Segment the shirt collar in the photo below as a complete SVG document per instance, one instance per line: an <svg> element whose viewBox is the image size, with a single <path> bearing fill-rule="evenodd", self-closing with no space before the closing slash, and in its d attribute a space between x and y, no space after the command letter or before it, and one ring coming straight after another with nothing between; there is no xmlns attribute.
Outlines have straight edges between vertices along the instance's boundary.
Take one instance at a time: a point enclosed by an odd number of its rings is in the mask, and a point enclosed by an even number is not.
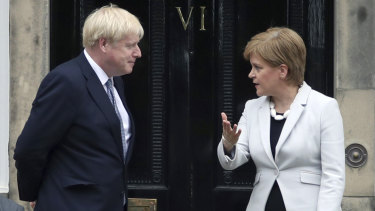
<svg viewBox="0 0 375 211"><path fill-rule="evenodd" d="M91 57L87 52L85 48L84 50L84 54L88 61L90 65L93 69L101 82L102 85L104 86L106 82L110 79L112 80L112 85L113 83L113 77L108 77L106 73L104 71Z"/></svg>

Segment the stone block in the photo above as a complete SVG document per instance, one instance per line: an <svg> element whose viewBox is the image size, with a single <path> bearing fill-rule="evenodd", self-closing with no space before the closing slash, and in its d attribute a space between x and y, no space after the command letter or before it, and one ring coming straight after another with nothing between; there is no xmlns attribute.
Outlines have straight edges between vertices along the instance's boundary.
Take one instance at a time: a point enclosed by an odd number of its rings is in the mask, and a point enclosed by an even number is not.
<svg viewBox="0 0 375 211"><path fill-rule="evenodd" d="M344 197L342 204L342 211L374 211L375 209L375 199L372 197L365 197L361 198L353 197Z"/></svg>
<svg viewBox="0 0 375 211"><path fill-rule="evenodd" d="M367 162L360 168L352 168L346 165L346 181L345 196L356 196L360 197L367 196L365 197L374 196L374 182L375 178L374 159L375 150L374 146L375 134L375 110L374 112L375 104L375 90L337 90L336 97L338 101L343 119L345 138L345 147L351 144L356 143L363 145L367 149L368 158Z"/></svg>
<svg viewBox="0 0 375 211"><path fill-rule="evenodd" d="M375 73L374 69L375 63L375 1L371 0L345 1L335 0L335 36L334 47L335 61L336 87L340 89L362 89L375 88Z"/></svg>

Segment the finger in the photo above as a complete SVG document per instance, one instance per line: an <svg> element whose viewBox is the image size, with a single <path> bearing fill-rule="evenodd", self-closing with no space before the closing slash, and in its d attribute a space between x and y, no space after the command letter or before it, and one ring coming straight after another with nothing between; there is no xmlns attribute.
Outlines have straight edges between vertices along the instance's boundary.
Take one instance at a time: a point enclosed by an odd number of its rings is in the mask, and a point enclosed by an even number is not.
<svg viewBox="0 0 375 211"><path fill-rule="evenodd" d="M238 125L236 124L234 124L233 128L233 132L236 133L237 131L237 129Z"/></svg>
<svg viewBox="0 0 375 211"><path fill-rule="evenodd" d="M221 116L223 121L226 120L227 122L227 115L223 112L222 111Z"/></svg>
<svg viewBox="0 0 375 211"><path fill-rule="evenodd" d="M236 135L235 133L235 138L238 139L241 134L242 130L240 128L237 133Z"/></svg>
<svg viewBox="0 0 375 211"><path fill-rule="evenodd" d="M226 120L223 120L223 125L227 125L231 123Z"/></svg>
<svg viewBox="0 0 375 211"><path fill-rule="evenodd" d="M231 131L231 127L229 122L227 121L223 121L223 132L228 133L232 132Z"/></svg>
<svg viewBox="0 0 375 211"><path fill-rule="evenodd" d="M224 123L225 121L226 127L227 132L232 132L232 129L230 121L227 120L227 115L223 112L221 113L222 117Z"/></svg>
<svg viewBox="0 0 375 211"><path fill-rule="evenodd" d="M228 120L227 123L227 127L228 133L233 133L233 129L230 122Z"/></svg>

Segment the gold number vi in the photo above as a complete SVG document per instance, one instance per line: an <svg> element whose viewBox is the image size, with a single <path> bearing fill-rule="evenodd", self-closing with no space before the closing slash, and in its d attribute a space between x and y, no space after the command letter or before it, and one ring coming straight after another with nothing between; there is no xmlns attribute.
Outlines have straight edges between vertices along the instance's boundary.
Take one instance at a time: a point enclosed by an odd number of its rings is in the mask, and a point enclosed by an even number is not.
<svg viewBox="0 0 375 211"><path fill-rule="evenodd" d="M181 11L181 7L176 7L178 13L184 29L186 31L188 25L191 17L192 12L194 8L195 7L190 7L189 15L188 16L187 20L186 22L183 16ZM200 6L201 12L201 26L200 31L204 31L206 30L205 28L204 21L205 17L204 16L204 12L206 7L204 6Z"/></svg>

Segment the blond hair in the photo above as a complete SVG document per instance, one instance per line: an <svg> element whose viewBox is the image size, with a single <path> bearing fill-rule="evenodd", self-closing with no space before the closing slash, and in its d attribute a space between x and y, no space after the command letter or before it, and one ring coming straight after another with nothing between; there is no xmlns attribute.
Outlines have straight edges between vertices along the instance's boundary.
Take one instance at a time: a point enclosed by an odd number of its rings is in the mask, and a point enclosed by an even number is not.
<svg viewBox="0 0 375 211"><path fill-rule="evenodd" d="M106 38L110 43L118 41L122 39L127 35L134 34L138 35L140 39L143 37L144 33L143 29L137 17L125 10L113 4L110 4L93 11L86 19L83 28L83 35L82 33L83 45L85 47L92 47L97 43L100 38Z"/></svg>
<svg viewBox="0 0 375 211"><path fill-rule="evenodd" d="M265 61L274 67L280 66L282 64L288 65L288 72L286 80L291 83L297 85L302 85L304 78L305 67L306 61L306 48L304 43L301 37L294 31L288 28L282 27L275 27L268 29L264 32L257 34L251 38L251 39L247 44L244 51L243 55L246 60L250 60L250 56L254 54L261 57Z"/></svg>

